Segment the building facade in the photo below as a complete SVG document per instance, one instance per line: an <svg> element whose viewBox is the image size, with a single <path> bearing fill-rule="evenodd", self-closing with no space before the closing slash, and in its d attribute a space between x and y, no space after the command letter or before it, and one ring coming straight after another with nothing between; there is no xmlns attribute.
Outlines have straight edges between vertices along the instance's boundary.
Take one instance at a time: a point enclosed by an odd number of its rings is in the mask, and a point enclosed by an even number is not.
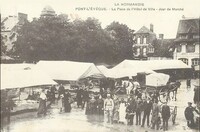
<svg viewBox="0 0 200 132"><path fill-rule="evenodd" d="M181 20L180 19L179 24L177 34L175 41L175 48L174 55L174 59L182 60L183 62L192 67L194 67L198 65L200 65L200 57L199 53L200 49L199 45L200 45L199 41L200 37L199 31L200 31L199 27L200 19L200 18L192 19L185 19L185 18Z"/></svg>
<svg viewBox="0 0 200 132"><path fill-rule="evenodd" d="M150 53L154 53L154 48L152 44L155 39L156 39L156 35L153 31L153 25L151 24L149 30L148 28L144 26L140 29L134 34L135 36L135 44L134 42L132 49L133 47L133 58L136 60L147 60L149 52Z"/></svg>
<svg viewBox="0 0 200 132"><path fill-rule="evenodd" d="M3 35L3 40L7 48L7 51L10 51L12 48L14 44L14 43L17 39L17 31L25 22L26 20L27 22L28 15L23 13L18 13L18 15L16 16L7 16L9 17L2 18L1 23L3 26L2 30L1 31L2 37Z"/></svg>

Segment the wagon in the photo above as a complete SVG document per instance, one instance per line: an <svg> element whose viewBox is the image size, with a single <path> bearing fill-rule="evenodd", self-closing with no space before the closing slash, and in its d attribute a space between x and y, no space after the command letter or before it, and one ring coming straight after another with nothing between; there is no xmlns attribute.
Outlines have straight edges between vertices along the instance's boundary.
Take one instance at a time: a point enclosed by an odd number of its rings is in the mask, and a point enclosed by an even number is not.
<svg viewBox="0 0 200 132"><path fill-rule="evenodd" d="M155 73L157 74L153 74L146 76L146 86L144 91L142 92L145 92L146 96L152 98L156 97L161 104L161 107L163 103L168 103L171 98L170 97L170 93L172 92L175 99L176 101L176 94L177 90L180 86L180 82L174 82L168 83L169 77L169 75L158 73L160 74ZM177 106L175 105L170 104L171 119L173 124L175 124L176 117L177 113Z"/></svg>

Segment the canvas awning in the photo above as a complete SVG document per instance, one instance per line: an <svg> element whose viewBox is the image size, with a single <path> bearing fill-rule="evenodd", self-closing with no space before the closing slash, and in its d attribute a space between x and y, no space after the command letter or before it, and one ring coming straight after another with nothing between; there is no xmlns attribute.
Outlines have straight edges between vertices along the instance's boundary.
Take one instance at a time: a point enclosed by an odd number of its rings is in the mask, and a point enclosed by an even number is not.
<svg viewBox="0 0 200 132"><path fill-rule="evenodd" d="M47 75L43 72L38 70L32 70L28 69L30 70L2 70L1 73L1 89L6 89L19 88L35 86L48 85L58 84L54 81Z"/></svg>
<svg viewBox="0 0 200 132"><path fill-rule="evenodd" d="M190 69L191 67L187 65L180 60L148 60L144 61L132 60L125 60L116 66L114 67L119 68L132 68L134 69L139 67L141 69L159 70L176 69Z"/></svg>
<svg viewBox="0 0 200 132"><path fill-rule="evenodd" d="M70 61L39 61L36 65L36 67L35 68L43 71L49 75L53 80L62 80L73 81L77 81L80 79L90 77L99 78L103 78L104 76L99 70L93 63L76 62Z"/></svg>
<svg viewBox="0 0 200 132"><path fill-rule="evenodd" d="M144 69L136 68L138 69L134 68L136 69L130 68L111 68L113 69L109 69L105 72L105 76L109 78L116 78L114 79L128 77L137 76L137 73L139 73L143 72L147 74L155 73L154 71L146 69Z"/></svg>
<svg viewBox="0 0 200 132"><path fill-rule="evenodd" d="M20 70L31 69L36 65L34 64L24 63L21 63L17 64L1 64L1 70Z"/></svg>
<svg viewBox="0 0 200 132"><path fill-rule="evenodd" d="M167 83L170 77L169 75L161 73L152 73L154 74L147 75L146 78L146 85L151 86L155 86L156 87L161 86L165 86Z"/></svg>

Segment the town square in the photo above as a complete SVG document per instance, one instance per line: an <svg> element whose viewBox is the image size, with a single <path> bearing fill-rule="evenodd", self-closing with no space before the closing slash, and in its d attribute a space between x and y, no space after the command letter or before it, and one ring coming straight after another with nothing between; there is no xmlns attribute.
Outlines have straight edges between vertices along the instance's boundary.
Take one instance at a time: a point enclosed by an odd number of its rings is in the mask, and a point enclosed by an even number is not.
<svg viewBox="0 0 200 132"><path fill-rule="evenodd" d="M192 4L186 0L182 0L180 5L180 0L167 2L163 0L153 4L153 0L141 2L136 0L132 1L122 2L111 0L104 3L99 0L85 0L88 2L62 0L58 1L45 0L41 1L20 0L16 1L12 0L2 0L1 17L1 132L48 132L155 132L166 131L173 132L177 131L196 132L200 131L200 63L199 44L200 37L199 30L200 18L199 9L197 5L200 4L199 0L191 0Z"/></svg>

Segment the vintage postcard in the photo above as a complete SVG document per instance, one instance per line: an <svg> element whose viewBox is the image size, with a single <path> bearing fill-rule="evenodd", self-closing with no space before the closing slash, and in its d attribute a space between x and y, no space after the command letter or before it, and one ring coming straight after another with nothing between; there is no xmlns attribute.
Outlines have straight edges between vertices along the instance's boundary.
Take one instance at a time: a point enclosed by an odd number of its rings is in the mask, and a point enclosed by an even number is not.
<svg viewBox="0 0 200 132"><path fill-rule="evenodd" d="M143 132L166 131L174 132L185 131L193 131L195 132L200 130L200 70L200 7L200 0L1 0L1 65L1 86L0 91L1 95L1 132Z"/></svg>

